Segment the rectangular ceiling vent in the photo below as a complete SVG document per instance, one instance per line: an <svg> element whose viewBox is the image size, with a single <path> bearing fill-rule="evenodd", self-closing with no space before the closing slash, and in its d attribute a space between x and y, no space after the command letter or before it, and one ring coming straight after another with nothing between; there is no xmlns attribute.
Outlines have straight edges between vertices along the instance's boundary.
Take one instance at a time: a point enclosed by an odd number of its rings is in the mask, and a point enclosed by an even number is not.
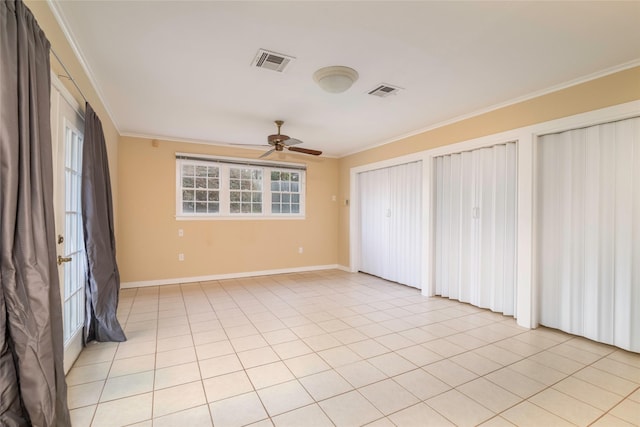
<svg viewBox="0 0 640 427"><path fill-rule="evenodd" d="M380 97L386 97L393 94L397 94L400 90L401 88L385 84L380 84L374 89L368 92L368 94Z"/></svg>
<svg viewBox="0 0 640 427"><path fill-rule="evenodd" d="M268 69L279 72L283 72L290 62L296 58L290 56L277 53L263 49L259 49L257 54L252 63L255 67Z"/></svg>

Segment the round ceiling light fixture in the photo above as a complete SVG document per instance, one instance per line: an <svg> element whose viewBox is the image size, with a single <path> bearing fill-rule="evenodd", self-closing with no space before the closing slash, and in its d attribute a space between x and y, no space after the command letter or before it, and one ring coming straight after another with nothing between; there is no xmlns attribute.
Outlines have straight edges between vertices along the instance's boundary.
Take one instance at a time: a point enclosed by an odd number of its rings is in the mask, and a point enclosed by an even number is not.
<svg viewBox="0 0 640 427"><path fill-rule="evenodd" d="M328 66L330 67L325 67L318 70L314 73L313 77L317 84L324 90L331 93L340 93L345 91L351 87L354 82L358 79L358 75L357 71L351 68L343 66Z"/></svg>

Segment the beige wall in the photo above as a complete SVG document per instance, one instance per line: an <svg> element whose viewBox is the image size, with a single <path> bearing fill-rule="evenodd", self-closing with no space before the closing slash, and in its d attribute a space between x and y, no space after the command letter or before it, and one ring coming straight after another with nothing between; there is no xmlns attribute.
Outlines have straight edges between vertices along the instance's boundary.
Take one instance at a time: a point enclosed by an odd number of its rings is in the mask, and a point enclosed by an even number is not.
<svg viewBox="0 0 640 427"><path fill-rule="evenodd" d="M176 184L175 152L256 158L261 152L237 148L165 141L158 141L155 148L149 139L121 137L119 150L120 208L121 217L118 239L118 261L123 282L151 281L313 266L333 265L337 263L338 203L331 200L338 190L338 159L280 154L271 156L269 160L290 161L307 164L306 187L306 220L201 220L179 221L175 219ZM178 253L184 253L186 261L178 262ZM178 237L179 228L184 229L184 237ZM297 253L300 246L304 248L303 254Z"/></svg>
<svg viewBox="0 0 640 427"><path fill-rule="evenodd" d="M26 0L26 4L32 11L56 51L102 120L108 150L115 209L119 264L124 282L153 280L335 264L349 266L349 209L343 201L350 198L349 170L353 167L567 116L640 99L640 66L500 109L340 159L309 159L307 182L307 216L306 220L254 221L175 221L175 166L174 153L178 151L246 157L246 150L161 141L158 148L151 147L151 140L120 137L114 125L63 34L46 1ZM62 79L64 83L82 105L83 101L71 83ZM53 57L52 66L57 74L61 74L61 69ZM185 262L177 262L178 252L185 253ZM177 228L184 229L185 237L177 238ZM282 160L300 161L300 157L291 157ZM299 246L304 246L304 254L296 253ZM333 194L338 195L338 203L331 200Z"/></svg>
<svg viewBox="0 0 640 427"><path fill-rule="evenodd" d="M116 225L117 230L118 216L118 163L117 165L119 133L79 62L56 20L46 1L25 0L25 4L32 12L51 44L52 48L60 58L100 118L103 126L107 148L110 167ZM63 78L61 81L84 109L85 103L78 91L69 80ZM53 55L51 55L51 64L54 74L63 75L64 71Z"/></svg>
<svg viewBox="0 0 640 427"><path fill-rule="evenodd" d="M410 137L339 159L339 176L340 190L338 261L340 265L349 266L349 207L344 205L344 200L350 198L350 168L400 156L427 150L437 147L480 137L611 106L640 99L640 66L529 100L502 108Z"/></svg>

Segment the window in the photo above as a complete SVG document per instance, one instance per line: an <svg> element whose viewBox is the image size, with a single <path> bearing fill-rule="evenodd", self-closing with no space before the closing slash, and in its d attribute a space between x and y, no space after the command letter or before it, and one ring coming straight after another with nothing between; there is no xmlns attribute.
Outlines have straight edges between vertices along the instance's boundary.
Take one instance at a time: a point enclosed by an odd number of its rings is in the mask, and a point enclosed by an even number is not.
<svg viewBox="0 0 640 427"><path fill-rule="evenodd" d="M260 217L271 218L304 217L304 192L305 166L295 164L282 164L270 162L250 161L242 159L213 158L176 154L176 175L177 189L176 216L182 218L219 218Z"/></svg>
<svg viewBox="0 0 640 427"><path fill-rule="evenodd" d="M271 172L271 195L272 199L271 203L272 209L272 213L291 213L296 214L300 213L300 172L279 171L275 170Z"/></svg>
<svg viewBox="0 0 640 427"><path fill-rule="evenodd" d="M230 195L230 212L234 214L241 213L262 213L262 170L257 168L245 168L229 167L230 177L229 183Z"/></svg>
<svg viewBox="0 0 640 427"><path fill-rule="evenodd" d="M219 167L202 164L182 164L181 174L182 213L196 214L219 213L219 200L220 192Z"/></svg>

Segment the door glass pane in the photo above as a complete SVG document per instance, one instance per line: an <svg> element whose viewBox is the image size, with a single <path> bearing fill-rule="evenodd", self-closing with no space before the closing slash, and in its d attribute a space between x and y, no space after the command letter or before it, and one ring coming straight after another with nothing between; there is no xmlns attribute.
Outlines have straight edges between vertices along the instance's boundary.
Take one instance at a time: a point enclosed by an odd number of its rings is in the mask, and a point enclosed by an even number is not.
<svg viewBox="0 0 640 427"><path fill-rule="evenodd" d="M71 258L64 265L64 281L63 285L64 293L64 337L65 345L82 328L84 317L84 304L85 266L86 264L80 200L81 194L81 172L83 135L77 130L67 126L65 132L65 222L64 258Z"/></svg>

